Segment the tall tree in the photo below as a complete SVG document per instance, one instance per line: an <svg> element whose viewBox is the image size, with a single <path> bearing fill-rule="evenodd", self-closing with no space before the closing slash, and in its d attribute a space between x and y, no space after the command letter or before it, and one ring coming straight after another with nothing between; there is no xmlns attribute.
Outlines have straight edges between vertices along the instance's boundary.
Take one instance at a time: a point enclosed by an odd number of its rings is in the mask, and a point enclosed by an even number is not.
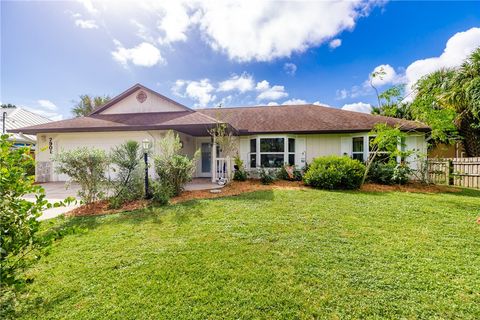
<svg viewBox="0 0 480 320"><path fill-rule="evenodd" d="M108 102L111 98L108 96L98 96L80 95L80 101L76 102L75 106L72 109L72 113L77 117L87 116L97 108Z"/></svg>
<svg viewBox="0 0 480 320"><path fill-rule="evenodd" d="M441 97L442 101L450 108L456 111L457 115L455 122L459 132L464 137L464 145L466 153L470 156L480 156L480 47L478 47L464 62L459 68L455 70L453 77L449 80L447 89Z"/></svg>

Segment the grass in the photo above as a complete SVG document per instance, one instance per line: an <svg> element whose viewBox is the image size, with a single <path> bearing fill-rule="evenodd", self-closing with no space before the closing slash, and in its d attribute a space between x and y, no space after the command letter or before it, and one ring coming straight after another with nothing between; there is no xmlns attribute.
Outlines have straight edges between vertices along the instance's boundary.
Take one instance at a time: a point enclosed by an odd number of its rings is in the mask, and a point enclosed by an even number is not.
<svg viewBox="0 0 480 320"><path fill-rule="evenodd" d="M219 199L194 201L162 208L105 216L54 220L46 223L45 227L62 224L80 227L85 231L67 236L57 243L49 256L42 259L29 273L35 279L24 294L17 317L23 319L254 319L308 319L317 318L338 319L361 318L451 318L480 319L480 226L475 222L480 213L480 192L465 190L459 193L438 194L337 192L310 190L272 190Z"/></svg>

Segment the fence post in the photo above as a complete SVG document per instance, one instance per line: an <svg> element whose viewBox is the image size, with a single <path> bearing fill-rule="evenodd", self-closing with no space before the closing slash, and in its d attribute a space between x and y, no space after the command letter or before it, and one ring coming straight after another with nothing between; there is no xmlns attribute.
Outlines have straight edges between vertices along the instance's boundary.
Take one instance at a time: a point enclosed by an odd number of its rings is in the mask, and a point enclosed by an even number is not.
<svg viewBox="0 0 480 320"><path fill-rule="evenodd" d="M446 181L446 185L450 185L450 169L451 161L450 159L446 159L445 172Z"/></svg>

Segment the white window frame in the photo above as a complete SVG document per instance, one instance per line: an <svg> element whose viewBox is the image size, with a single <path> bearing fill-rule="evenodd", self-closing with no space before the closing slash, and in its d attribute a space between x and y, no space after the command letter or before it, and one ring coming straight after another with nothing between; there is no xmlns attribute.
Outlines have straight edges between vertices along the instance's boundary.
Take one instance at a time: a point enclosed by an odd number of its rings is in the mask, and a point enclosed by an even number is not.
<svg viewBox="0 0 480 320"><path fill-rule="evenodd" d="M261 155L273 154L277 155L278 154L283 154L283 161L286 165L289 161L289 155L292 154L296 157L296 152L290 152L289 148L288 139L294 139L296 144L296 136L290 135L258 135L256 136L249 136L249 144L248 149L249 147L248 158L248 165L249 169L256 169L261 168ZM260 152L260 139L279 139L284 139L284 152ZM250 152L250 142L252 139L256 139L256 152ZM252 153L256 155L256 161L257 167L251 167L251 157Z"/></svg>
<svg viewBox="0 0 480 320"><path fill-rule="evenodd" d="M353 149L353 139L356 138L363 138L363 154L364 162L366 162L367 161L369 157L371 152L370 147L370 139L376 137L375 135L364 134L362 135L353 135L351 141L351 152L350 156L353 160L353 154L360 154L360 152L354 152ZM388 152L384 151L378 151L377 154L388 154ZM400 141L397 148L401 148L401 142ZM397 162L401 162L398 156L397 158Z"/></svg>

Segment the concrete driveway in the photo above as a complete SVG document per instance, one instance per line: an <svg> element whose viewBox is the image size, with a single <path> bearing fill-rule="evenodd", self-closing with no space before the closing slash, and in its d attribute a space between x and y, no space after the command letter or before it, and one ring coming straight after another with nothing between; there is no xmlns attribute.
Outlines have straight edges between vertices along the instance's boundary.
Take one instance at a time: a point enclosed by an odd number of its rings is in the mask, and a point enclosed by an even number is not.
<svg viewBox="0 0 480 320"><path fill-rule="evenodd" d="M65 182L51 182L39 184L44 188L47 200L51 203L61 201L68 197L72 197L77 198L77 192L79 189L78 185L72 183L67 190ZM53 208L45 210L39 218L39 220L44 220L56 217L69 211L79 206L78 202L65 207ZM34 195L31 194L24 197L26 199L35 199Z"/></svg>

